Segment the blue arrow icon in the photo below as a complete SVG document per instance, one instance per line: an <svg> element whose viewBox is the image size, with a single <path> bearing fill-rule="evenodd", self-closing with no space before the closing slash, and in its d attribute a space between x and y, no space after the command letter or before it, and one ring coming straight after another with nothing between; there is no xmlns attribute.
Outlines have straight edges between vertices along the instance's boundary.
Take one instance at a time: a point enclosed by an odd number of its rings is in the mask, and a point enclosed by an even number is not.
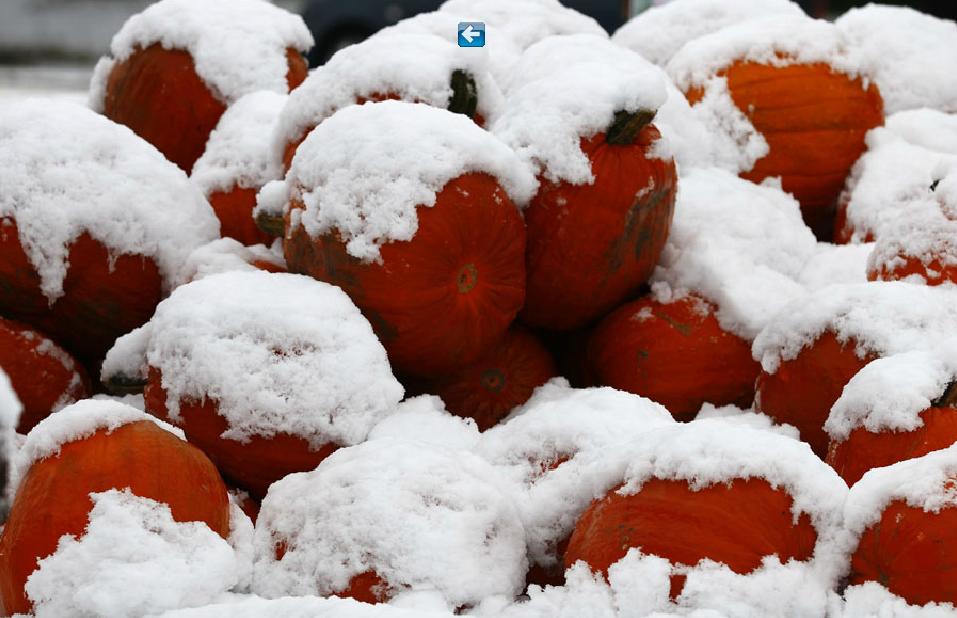
<svg viewBox="0 0 957 618"><path fill-rule="evenodd" d="M458 45L461 47L483 47L485 44L485 26L484 22L460 22L458 25Z"/></svg>

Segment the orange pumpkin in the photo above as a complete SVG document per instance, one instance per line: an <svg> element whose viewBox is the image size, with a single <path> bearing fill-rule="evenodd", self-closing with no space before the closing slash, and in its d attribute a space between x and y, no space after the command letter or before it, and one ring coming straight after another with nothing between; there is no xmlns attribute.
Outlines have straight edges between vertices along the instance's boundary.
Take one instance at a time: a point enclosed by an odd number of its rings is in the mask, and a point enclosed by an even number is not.
<svg viewBox="0 0 957 618"><path fill-rule="evenodd" d="M88 437L63 444L58 454L41 459L32 465L20 482L9 517L0 540L0 598L4 615L29 612L32 607L24 592L25 581L37 567L39 560L53 553L62 534L82 536L92 505L89 493L128 488L133 494L168 504L175 520L180 522L201 521L225 539L229 533L229 505L225 486L214 466L199 450L148 420L129 422L111 431L101 428Z"/></svg>
<svg viewBox="0 0 957 618"><path fill-rule="evenodd" d="M933 407L919 413L923 424L912 431L889 431L873 432L863 427L856 427L844 441L830 441L826 460L849 485L853 485L869 470L922 456L930 452L946 448L957 442L957 410L951 407Z"/></svg>
<svg viewBox="0 0 957 618"><path fill-rule="evenodd" d="M162 295L162 278L154 260L145 256L128 254L115 255L85 232L70 245L68 257L69 266L63 286L64 294L51 304L41 291L40 277L21 245L16 222L10 218L0 218L0 310L8 317L22 321L48 334L93 369L97 368L103 357L117 337L143 324L152 314Z"/></svg>
<svg viewBox="0 0 957 618"><path fill-rule="evenodd" d="M754 383L761 366L752 358L750 342L723 330L715 316L713 307L699 298L689 296L666 304L647 298L627 303L605 318L596 328L589 341L587 359L590 374L598 383L644 396L662 404L680 421L692 420L705 401L720 405L733 404L743 408L749 407L754 397Z"/></svg>
<svg viewBox="0 0 957 618"><path fill-rule="evenodd" d="M944 264L941 258L936 256L931 257L926 263L922 257L910 255L899 255L898 259L881 263L875 267L868 266L867 277L869 281L885 281L902 280L914 275L921 277L927 285L938 285L957 282L957 264Z"/></svg>
<svg viewBox="0 0 957 618"><path fill-rule="evenodd" d="M20 323L0 318L0 367L10 379L15 392L23 407L17 429L21 434L26 432L57 408L89 396L90 390L89 380L85 372L68 353L43 335Z"/></svg>
<svg viewBox="0 0 957 618"><path fill-rule="evenodd" d="M850 379L875 357L869 353L862 358L855 352L857 345L854 339L841 343L831 331L825 331L814 343L804 349L793 359L781 362L776 372L771 374L761 370L756 383L756 407L779 422L793 425L799 430L801 439L809 443L818 456L824 458L827 454L829 439L823 428L833 405Z"/></svg>
<svg viewBox="0 0 957 618"><path fill-rule="evenodd" d="M535 389L557 375L554 361L548 351L534 335L519 326L513 326L500 341L478 360L452 373L419 385L422 391L441 397L449 412L457 416L475 419L479 429L483 431L496 424L514 409L527 401Z"/></svg>
<svg viewBox="0 0 957 618"><path fill-rule="evenodd" d="M224 439L220 436L229 429L227 420L218 413L217 401L208 397L202 400L180 400L179 418L174 421L169 415L166 403L167 395L162 386L162 374L158 369L150 368L148 383L144 391L145 406L150 413L182 428L188 439L209 456L225 477L250 492L254 498L261 499L272 483L292 473L312 470L339 446L334 444L327 444L316 450L311 449L309 443L302 438L290 434L280 433L270 437L252 436L246 442Z"/></svg>
<svg viewBox="0 0 957 618"><path fill-rule="evenodd" d="M606 312L638 289L649 277L666 242L673 215L677 183L674 162L670 159L653 158L649 153L660 136L647 111L634 114L620 113L608 131L581 141L581 149L589 159L594 180L593 184L550 183L545 180L525 212L528 235L527 266L527 299L520 318L529 325L556 330L568 330L582 326Z"/></svg>
<svg viewBox="0 0 957 618"><path fill-rule="evenodd" d="M235 186L227 191L217 191L210 194L208 200L221 224L221 236L233 238L246 245L251 245L260 243L269 245L275 238L258 227L251 213L256 205L256 199L257 189Z"/></svg>
<svg viewBox="0 0 957 618"><path fill-rule="evenodd" d="M283 249L290 272L304 273L342 288L363 312L386 349L392 366L398 371L417 377L441 375L475 361L502 336L522 305L525 291L525 230L520 213L492 175L468 172L448 182L438 193L433 207L417 207L418 227L413 240L388 242L381 247L381 261L365 262L348 254L345 244L335 232L312 239L302 225L291 226L288 215ZM290 212L303 208L302 202L292 201Z"/></svg>
<svg viewBox="0 0 957 618"><path fill-rule="evenodd" d="M630 548L640 548L643 554L662 557L675 564L693 566L705 558L723 563L736 573L747 574L761 567L764 556L777 555L781 561L810 559L818 536L805 512L796 520L791 511L793 499L787 492L760 478L734 479L730 482L693 490L686 481L653 478L643 483L636 494L622 495L613 490L592 504L579 519L565 554L566 568L583 559L594 571L607 574L608 568L623 558ZM672 576L671 597L679 596L684 584L682 576Z"/></svg>
<svg viewBox="0 0 957 618"><path fill-rule="evenodd" d="M758 184L767 178L780 177L783 190L793 194L800 203L805 221L819 238L830 239L835 227L835 205L853 164L865 150L864 135L871 129L883 123L883 102L875 82L866 85L862 79L839 72L826 63L793 64L778 66L738 60L718 73L726 76L732 101L768 143L769 153L755 163L752 169L740 175ZM704 88L692 87L686 93L691 104L699 102L704 94Z"/></svg>
<svg viewBox="0 0 957 618"><path fill-rule="evenodd" d="M157 43L144 48L138 48L127 58L113 66L107 80L103 107L106 117L130 128L141 137L155 146L172 162L188 173L203 152L210 133L227 107L196 72L193 59L189 52L178 49L167 49ZM309 67L299 51L290 48L285 51L288 68L286 79L289 89L293 89L305 79Z"/></svg>

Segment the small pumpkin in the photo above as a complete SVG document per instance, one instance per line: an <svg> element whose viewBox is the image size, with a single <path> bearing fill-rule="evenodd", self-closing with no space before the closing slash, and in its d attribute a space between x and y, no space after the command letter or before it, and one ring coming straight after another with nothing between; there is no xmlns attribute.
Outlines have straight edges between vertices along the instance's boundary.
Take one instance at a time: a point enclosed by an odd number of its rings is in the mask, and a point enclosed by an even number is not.
<svg viewBox="0 0 957 618"><path fill-rule="evenodd" d="M19 400L23 406L17 429L20 433L25 433L56 409L87 397L90 392L90 382L84 370L71 355L42 334L21 323L0 318L0 367L7 375Z"/></svg>
<svg viewBox="0 0 957 618"><path fill-rule="evenodd" d="M122 404L108 401L85 400L65 409L36 426L28 436L24 450L34 456L29 468L18 471L21 477L10 514L0 539L0 603L4 614L29 613L31 605L23 590L26 580L36 568L39 560L53 553L62 535L83 535L92 505L89 493L128 488L133 494L168 504L176 521L185 522L196 521L203 522L225 539L230 529L227 490L215 467L201 451L159 426L144 414Z"/></svg>
<svg viewBox="0 0 957 618"><path fill-rule="evenodd" d="M761 366L752 359L750 342L722 329L717 319L712 305L694 296L686 296L668 304L648 297L625 304L602 320L592 334L588 344L587 361L590 374L598 383L644 396L662 404L680 421L692 420L705 402L721 405L733 404L743 408L749 407L754 397L754 383Z"/></svg>

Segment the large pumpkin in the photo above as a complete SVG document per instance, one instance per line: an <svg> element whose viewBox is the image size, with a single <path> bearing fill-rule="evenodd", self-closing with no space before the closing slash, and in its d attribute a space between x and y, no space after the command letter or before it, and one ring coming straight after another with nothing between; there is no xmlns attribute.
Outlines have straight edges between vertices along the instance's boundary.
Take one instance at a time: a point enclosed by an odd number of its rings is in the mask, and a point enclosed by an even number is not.
<svg viewBox="0 0 957 618"><path fill-rule="evenodd" d="M133 494L168 504L175 520L182 522L197 521L204 523L225 539L229 533L229 504L225 486L216 469L201 451L149 420L147 416L125 405L112 402L87 400L57 413L32 430L24 447L34 458L28 469L23 469L10 514L0 539L0 600L4 614L29 613L31 605L24 592L25 582L40 560L54 552L62 535L83 535L92 504L89 493L128 488Z"/></svg>
<svg viewBox="0 0 957 618"><path fill-rule="evenodd" d="M244 0L241 6L230 6L222 0L197 4L178 0L163 0L131 18L116 35L111 46L112 58L102 61L94 77L94 102L110 119L127 126L158 149L171 161L188 173L202 153L209 135L228 106L242 95L263 89L285 92L298 86L306 77L308 66L302 54L313 42L300 18L263 2Z"/></svg>
<svg viewBox="0 0 957 618"><path fill-rule="evenodd" d="M38 422L57 409L88 396L90 388L89 380L85 372L68 353L43 335L20 323L0 318L0 369L6 373L22 406L18 427L19 432L26 433Z"/></svg>
<svg viewBox="0 0 957 618"><path fill-rule="evenodd" d="M721 405L734 404L743 408L749 407L754 396L754 383L761 366L752 359L750 342L722 329L715 315L713 306L697 297L687 296L670 303L661 303L649 297L625 304L600 322L591 336L587 355L590 374L598 383L645 396L664 405L679 420L691 420L705 402Z"/></svg>
<svg viewBox="0 0 957 618"><path fill-rule="evenodd" d="M527 401L535 389L556 376L555 362L550 354L534 334L518 326L513 326L496 345L475 362L451 373L432 380L426 380L416 386L423 391L441 397L448 411L457 416L475 419L479 429L483 431L496 424L514 409Z"/></svg>

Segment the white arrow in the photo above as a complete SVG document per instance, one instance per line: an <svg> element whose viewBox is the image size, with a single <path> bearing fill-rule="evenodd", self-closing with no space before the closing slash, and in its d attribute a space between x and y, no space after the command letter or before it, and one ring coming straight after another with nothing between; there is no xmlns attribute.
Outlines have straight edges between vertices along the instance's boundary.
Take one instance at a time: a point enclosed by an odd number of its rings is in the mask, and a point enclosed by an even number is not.
<svg viewBox="0 0 957 618"><path fill-rule="evenodd" d="M474 30L472 25L468 25L462 32L461 35L468 43L472 43L474 38L480 36L480 33Z"/></svg>

